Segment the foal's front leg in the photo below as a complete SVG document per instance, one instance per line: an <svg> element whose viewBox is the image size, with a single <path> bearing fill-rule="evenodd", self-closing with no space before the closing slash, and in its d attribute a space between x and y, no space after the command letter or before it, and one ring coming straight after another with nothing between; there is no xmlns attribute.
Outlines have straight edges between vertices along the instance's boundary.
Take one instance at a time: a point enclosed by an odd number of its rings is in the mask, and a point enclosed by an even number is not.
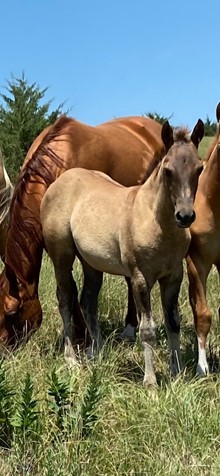
<svg viewBox="0 0 220 476"><path fill-rule="evenodd" d="M173 376L177 375L181 371L182 367L181 357L180 352L180 318L178 308L178 298L183 275L182 264L180 268L175 270L175 274L169 275L168 277L164 278L159 281L160 285L161 299L162 303L166 329L168 339L168 343L170 355L170 369Z"/></svg>
<svg viewBox="0 0 220 476"><path fill-rule="evenodd" d="M137 310L138 317L140 321L139 329L140 339L144 350L145 366L144 382L143 382L146 387L153 387L157 385L156 378L153 366L153 347L155 344L156 339L155 330L155 324L152 317L150 299L150 292L151 290L144 277L139 271L136 271L131 280L134 298Z"/></svg>

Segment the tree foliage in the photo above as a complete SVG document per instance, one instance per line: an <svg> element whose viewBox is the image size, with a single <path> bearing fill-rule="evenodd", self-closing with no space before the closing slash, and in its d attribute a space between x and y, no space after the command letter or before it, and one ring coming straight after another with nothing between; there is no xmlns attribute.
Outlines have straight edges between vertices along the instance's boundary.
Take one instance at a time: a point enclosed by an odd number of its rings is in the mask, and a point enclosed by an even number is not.
<svg viewBox="0 0 220 476"><path fill-rule="evenodd" d="M206 121L204 121L205 132L205 136L210 136L208 137L215 136L216 132L216 122L211 122L211 121L208 116L207 114L206 119Z"/></svg>
<svg viewBox="0 0 220 476"><path fill-rule="evenodd" d="M170 117L166 117L158 113L154 112L147 112L149 113L144 114L148 117L160 123L161 124L162 124L168 120L173 116L171 115Z"/></svg>
<svg viewBox="0 0 220 476"><path fill-rule="evenodd" d="M41 89L36 82L29 84L23 72L21 78L17 78L12 75L10 80L6 80L5 94L0 93L0 98L3 102L0 105L0 147L3 153L7 170L11 178L15 179L24 160L26 154L30 146L34 140L44 128L55 121L62 111L63 104L53 111L49 113L52 100L42 103L42 101L48 89L48 88Z"/></svg>

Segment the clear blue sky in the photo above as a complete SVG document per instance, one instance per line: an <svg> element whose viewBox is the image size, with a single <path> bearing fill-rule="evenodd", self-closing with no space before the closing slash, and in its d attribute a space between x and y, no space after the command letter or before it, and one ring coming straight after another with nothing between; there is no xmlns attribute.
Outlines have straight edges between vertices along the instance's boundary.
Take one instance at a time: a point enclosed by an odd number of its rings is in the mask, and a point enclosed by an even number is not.
<svg viewBox="0 0 220 476"><path fill-rule="evenodd" d="M71 115L81 121L94 125L119 116L138 115L155 111L165 116L173 115L171 122L175 125L187 125L192 128L199 117L203 119L208 115L211 120L215 120L215 108L220 99L219 21L220 15L220 0L186 0L182 2L173 0L8 0L1 3L0 52L0 91L4 92L4 87L11 74L20 78L23 70L28 82L36 82L42 88L49 86L46 99L53 98L52 109L66 99L66 108L71 108Z"/></svg>

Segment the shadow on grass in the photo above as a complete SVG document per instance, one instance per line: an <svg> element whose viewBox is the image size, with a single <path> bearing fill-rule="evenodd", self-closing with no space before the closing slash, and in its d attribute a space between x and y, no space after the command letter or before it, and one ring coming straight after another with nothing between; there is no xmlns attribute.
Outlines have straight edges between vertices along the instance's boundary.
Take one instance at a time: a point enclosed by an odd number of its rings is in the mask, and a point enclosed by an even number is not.
<svg viewBox="0 0 220 476"><path fill-rule="evenodd" d="M136 342L132 341L121 342L120 335L124 328L122 321L117 328L114 321L109 319L101 320L100 326L103 342L109 341L111 348L118 350L120 355L120 348L122 349L123 357L120 362L120 375L125 379L139 383L143 382L143 371L144 363L138 365L134 358L129 353L124 352L125 349L134 349L135 346L137 351L140 355L142 351L137 332L137 337ZM186 370L186 381L190 380L195 377L198 351L197 350L197 342L193 325L182 324L181 329L181 350L183 365L183 369ZM220 372L220 352L219 347L212 342L207 351L207 356L210 372L215 374ZM168 358L168 348L166 332L164 323L156 327L156 349L163 352ZM63 354L64 350L64 337L62 332L56 339L53 349L53 354L54 358L58 354ZM162 387L170 381L171 376L161 372L156 372L157 382ZM51 352L51 346L43 345L41 349L41 355L48 355L48 351ZM77 346L75 351L79 351L79 346ZM109 357L107 351L106 359ZM80 348L83 350L83 346Z"/></svg>

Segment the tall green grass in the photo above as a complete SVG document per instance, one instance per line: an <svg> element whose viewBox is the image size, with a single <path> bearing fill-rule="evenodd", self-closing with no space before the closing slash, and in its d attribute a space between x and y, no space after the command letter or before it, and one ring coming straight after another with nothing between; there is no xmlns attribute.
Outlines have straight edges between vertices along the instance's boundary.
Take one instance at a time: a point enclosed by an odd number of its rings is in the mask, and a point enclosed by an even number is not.
<svg viewBox="0 0 220 476"><path fill-rule="evenodd" d="M208 281L208 301L213 313L213 323L209 341L208 358L212 373L209 377L199 380L195 379L196 350L194 329L191 309L188 300L188 286L186 274L182 284L179 303L182 318L181 329L181 345L185 369L182 375L172 381L169 373L167 344L163 321L158 287L153 288L152 305L157 328L157 341L154 354L154 361L158 382L158 392L152 397L142 386L144 362L139 339L133 346L116 341L117 333L122 329L127 304L125 283L123 278L106 275L99 301L99 314L104 342L100 355L89 361L82 352L79 356L80 366L70 373L65 364L63 356L63 326L57 307L53 270L49 258L44 254L40 280L40 296L44 317L42 326L26 345L20 348L0 364L0 476L7 476L124 476L196 475L218 476L220 463L220 429L219 328L218 305L219 286L217 273L213 268ZM82 281L80 265L76 264L73 271L80 289Z"/></svg>

